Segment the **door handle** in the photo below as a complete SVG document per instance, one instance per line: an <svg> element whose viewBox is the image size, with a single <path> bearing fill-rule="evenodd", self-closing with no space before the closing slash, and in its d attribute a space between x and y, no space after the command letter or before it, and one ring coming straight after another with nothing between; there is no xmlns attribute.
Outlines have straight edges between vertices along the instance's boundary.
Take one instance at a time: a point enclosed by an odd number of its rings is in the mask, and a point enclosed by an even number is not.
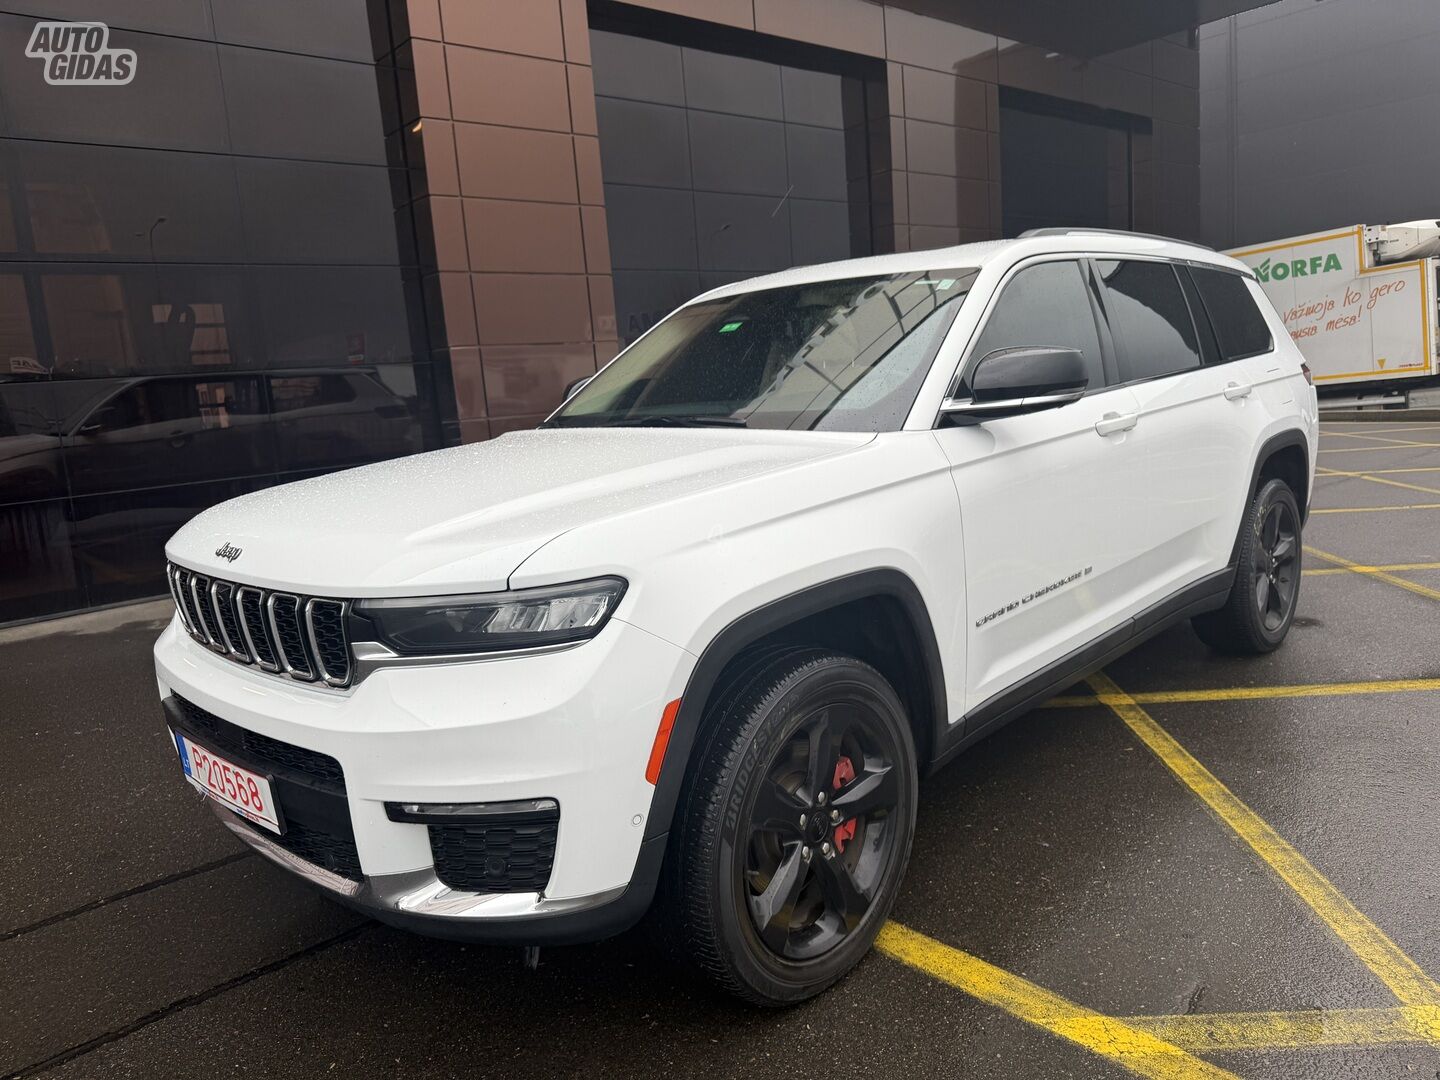
<svg viewBox="0 0 1440 1080"><path fill-rule="evenodd" d="M1102 436L1129 430L1135 427L1138 421L1138 412L1123 415L1115 412L1107 412L1094 426L1096 433Z"/></svg>
<svg viewBox="0 0 1440 1080"><path fill-rule="evenodd" d="M1231 381L1226 384L1223 392L1226 399L1232 401L1242 399L1250 394L1253 388L1250 384L1242 385Z"/></svg>

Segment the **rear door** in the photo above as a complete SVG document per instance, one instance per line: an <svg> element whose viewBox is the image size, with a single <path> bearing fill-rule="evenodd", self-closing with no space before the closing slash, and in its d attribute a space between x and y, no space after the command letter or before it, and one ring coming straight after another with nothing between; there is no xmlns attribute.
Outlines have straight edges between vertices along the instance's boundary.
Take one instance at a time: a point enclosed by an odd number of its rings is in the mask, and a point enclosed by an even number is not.
<svg viewBox="0 0 1440 1080"><path fill-rule="evenodd" d="M1136 445L1145 457L1148 508L1143 524L1146 549L1134 566L1142 588L1134 610L1139 612L1226 565L1234 542L1256 440L1252 419L1260 412L1253 404L1254 379L1237 365L1224 363L1187 267L1160 259L1098 259L1095 265L1102 287L1102 300L1114 342L1120 382L1134 392L1139 404Z"/></svg>
<svg viewBox="0 0 1440 1080"><path fill-rule="evenodd" d="M1035 261L1014 269L1001 287L968 351L953 396L969 397L965 379L977 361L997 349L1050 345L1081 350L1090 370L1089 390L1080 401L1057 408L965 426L940 427L935 434L948 458L960 501L967 596L966 645L967 711L972 711L1122 622L1130 586L1126 565L1135 555L1144 512L1143 461L1134 451L1132 433L1139 406L1132 391L1114 386L1089 267L1073 258Z"/></svg>

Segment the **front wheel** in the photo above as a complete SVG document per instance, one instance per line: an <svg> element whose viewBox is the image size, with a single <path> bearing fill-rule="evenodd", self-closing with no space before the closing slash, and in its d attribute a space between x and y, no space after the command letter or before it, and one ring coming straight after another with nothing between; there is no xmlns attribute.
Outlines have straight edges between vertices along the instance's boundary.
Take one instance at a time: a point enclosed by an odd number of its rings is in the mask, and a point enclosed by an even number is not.
<svg viewBox="0 0 1440 1080"><path fill-rule="evenodd" d="M807 649L774 654L751 670L706 726L713 732L689 786L678 837L677 914L683 947L697 966L723 988L754 1003L775 1006L802 1001L835 983L865 955L887 916L908 859L915 818L918 780L913 741L905 712L893 688L875 669L853 658Z"/></svg>
<svg viewBox="0 0 1440 1080"><path fill-rule="evenodd" d="M1301 577L1301 516L1295 496L1285 481L1276 478L1264 483L1254 497L1242 525L1235 580L1224 608L1195 617L1191 622L1198 636L1213 649L1231 655L1257 655L1273 651L1284 641L1295 615Z"/></svg>

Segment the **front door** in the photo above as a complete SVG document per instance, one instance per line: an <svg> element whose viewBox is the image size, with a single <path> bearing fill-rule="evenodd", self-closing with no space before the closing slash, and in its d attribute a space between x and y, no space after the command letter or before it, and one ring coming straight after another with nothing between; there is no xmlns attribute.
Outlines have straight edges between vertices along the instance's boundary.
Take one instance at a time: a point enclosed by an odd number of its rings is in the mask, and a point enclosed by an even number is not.
<svg viewBox="0 0 1440 1080"><path fill-rule="evenodd" d="M968 713L1124 621L1131 593L1130 567L1141 552L1144 509L1143 461L1133 447L1138 401L1130 389L1112 386L1088 269L1076 260L1024 264L1005 282L968 355L962 371L998 348L1053 346L1080 349L1090 366L1089 391L1080 401L1065 406L965 427L944 427L935 432L950 462L962 514L967 591L966 706Z"/></svg>

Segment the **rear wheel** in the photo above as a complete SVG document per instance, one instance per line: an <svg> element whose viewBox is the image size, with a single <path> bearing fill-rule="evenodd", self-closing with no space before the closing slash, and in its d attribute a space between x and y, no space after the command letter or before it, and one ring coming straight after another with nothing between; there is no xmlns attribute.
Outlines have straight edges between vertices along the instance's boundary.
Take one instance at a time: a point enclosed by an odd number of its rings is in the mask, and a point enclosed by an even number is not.
<svg viewBox="0 0 1440 1080"><path fill-rule="evenodd" d="M1264 482L1248 509L1241 533L1235 580L1224 608L1198 616L1191 621L1198 636L1214 650L1233 655L1257 655L1275 650L1285 639L1296 611L1301 575L1301 518L1295 495L1284 481L1277 478Z"/></svg>
<svg viewBox="0 0 1440 1080"><path fill-rule="evenodd" d="M747 673L746 684L721 704L703 760L689 786L676 845L678 930L686 953L703 972L725 989L757 1004L783 1005L809 998L842 977L866 953L889 911L911 847L918 782L913 741L903 708L893 689L877 671L856 659L812 650L792 650L773 655Z"/></svg>

